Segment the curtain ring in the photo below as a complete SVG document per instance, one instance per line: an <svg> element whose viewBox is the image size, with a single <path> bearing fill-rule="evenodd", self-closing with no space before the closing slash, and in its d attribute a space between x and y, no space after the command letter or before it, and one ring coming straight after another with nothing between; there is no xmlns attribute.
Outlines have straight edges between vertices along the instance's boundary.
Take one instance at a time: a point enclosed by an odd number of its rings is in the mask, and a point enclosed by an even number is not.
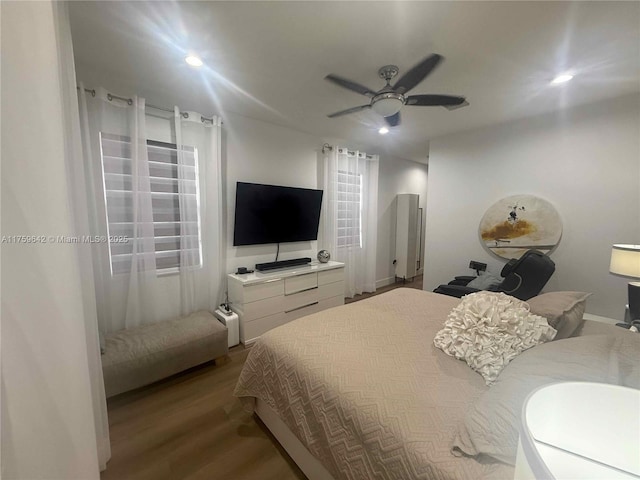
<svg viewBox="0 0 640 480"><path fill-rule="evenodd" d="M113 96L109 93L107 94L107 98L110 102L111 101L113 100Z"/></svg>
<svg viewBox="0 0 640 480"><path fill-rule="evenodd" d="M133 100L130 98L128 99L127 100L127 104L131 106L133 104Z"/></svg>
<svg viewBox="0 0 640 480"><path fill-rule="evenodd" d="M182 112L181 114L183 118L188 119L189 117L189 113L187 112Z"/></svg>
<svg viewBox="0 0 640 480"><path fill-rule="evenodd" d="M94 89L93 88L90 92L93 98L94 97L96 96L96 90Z"/></svg>

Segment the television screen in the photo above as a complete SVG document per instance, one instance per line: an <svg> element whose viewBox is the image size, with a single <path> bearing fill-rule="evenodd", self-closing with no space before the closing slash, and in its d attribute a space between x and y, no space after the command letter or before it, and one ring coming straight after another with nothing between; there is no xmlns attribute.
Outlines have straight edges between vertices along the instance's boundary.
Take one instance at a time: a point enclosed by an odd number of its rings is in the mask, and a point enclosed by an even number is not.
<svg viewBox="0 0 640 480"><path fill-rule="evenodd" d="M317 239L320 214L323 191L319 190L237 182L234 233L233 246L289 242L309 241Z"/></svg>

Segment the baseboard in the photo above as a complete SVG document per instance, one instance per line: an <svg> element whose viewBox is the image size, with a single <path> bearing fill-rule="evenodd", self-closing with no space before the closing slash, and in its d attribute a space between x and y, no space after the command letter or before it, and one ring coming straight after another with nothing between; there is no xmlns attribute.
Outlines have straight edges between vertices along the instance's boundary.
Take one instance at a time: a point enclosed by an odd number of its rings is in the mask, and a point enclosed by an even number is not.
<svg viewBox="0 0 640 480"><path fill-rule="evenodd" d="M395 277L386 277L388 278L381 279L376 281L376 288L380 288L395 283Z"/></svg>
<svg viewBox="0 0 640 480"><path fill-rule="evenodd" d="M394 284L396 281L400 281L403 279L398 277L392 276L393 277L389 277L382 279L376 281L376 289L379 288L390 285ZM421 269L420 271L419 269L416 275L417 276L422 275ZM412 279L408 279L408 281L410 280ZM414 278L416 277L411 277Z"/></svg>
<svg viewBox="0 0 640 480"><path fill-rule="evenodd" d="M587 313L585 313L582 317L586 320L595 321L603 323L614 324L621 322L621 320L618 320L606 317L596 315Z"/></svg>

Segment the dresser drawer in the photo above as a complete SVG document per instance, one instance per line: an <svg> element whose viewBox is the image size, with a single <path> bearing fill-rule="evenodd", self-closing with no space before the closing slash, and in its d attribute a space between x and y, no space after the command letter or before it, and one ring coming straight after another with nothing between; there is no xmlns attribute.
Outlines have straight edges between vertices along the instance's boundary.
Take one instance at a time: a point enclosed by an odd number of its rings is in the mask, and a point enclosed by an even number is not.
<svg viewBox="0 0 640 480"><path fill-rule="evenodd" d="M256 319L274 314L283 311L285 295L280 295L249 303L245 303L242 307L243 315L243 321L252 321Z"/></svg>
<svg viewBox="0 0 640 480"><path fill-rule="evenodd" d="M302 291L294 294L288 295L283 296L284 309L285 313L298 308L306 306L319 301L319 288L313 288L308 290Z"/></svg>
<svg viewBox="0 0 640 480"><path fill-rule="evenodd" d="M317 287L318 285L318 276L316 272L312 273L285 278L284 283L284 291L285 295L288 295L305 290Z"/></svg>
<svg viewBox="0 0 640 480"><path fill-rule="evenodd" d="M327 284L321 284L318 289L319 291L319 299L326 299L332 297L341 295L344 296L344 281L343 280Z"/></svg>
<svg viewBox="0 0 640 480"><path fill-rule="evenodd" d="M266 280L265 282L252 285L248 285L243 288L243 303L247 303L271 297L279 296L284 294L284 280L277 278L275 279Z"/></svg>
<svg viewBox="0 0 640 480"><path fill-rule="evenodd" d="M343 281L344 277L344 268L334 268L336 269L327 270L318 272L318 281L319 285L323 285L340 281Z"/></svg>
<svg viewBox="0 0 640 480"><path fill-rule="evenodd" d="M248 322L240 322L240 338L243 344L250 343L258 337L270 330L284 324L288 321L285 314L281 313L276 314L260 318L256 320Z"/></svg>
<svg viewBox="0 0 640 480"><path fill-rule="evenodd" d="M339 294L341 295L333 297L326 299L324 299L320 300L319 304L320 310L322 310L342 305L344 305L344 294Z"/></svg>
<svg viewBox="0 0 640 480"><path fill-rule="evenodd" d="M284 314L285 318L285 322L289 322L301 317L315 313L316 313L322 310L319 302L314 302L316 303L310 305L287 312Z"/></svg>

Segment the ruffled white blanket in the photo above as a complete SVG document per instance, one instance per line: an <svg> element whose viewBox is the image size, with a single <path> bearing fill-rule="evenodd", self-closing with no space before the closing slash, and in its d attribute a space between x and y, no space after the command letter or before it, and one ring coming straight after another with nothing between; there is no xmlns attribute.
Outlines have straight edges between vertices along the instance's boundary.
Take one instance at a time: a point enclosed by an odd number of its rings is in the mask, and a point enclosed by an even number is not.
<svg viewBox="0 0 640 480"><path fill-rule="evenodd" d="M459 305L450 312L442 330L437 333L434 339L434 345L449 355L466 361L469 366L483 376L487 385L491 385L505 366L520 353L536 345L553 339L557 332L549 325L544 317L531 314L527 303L502 293L484 291L465 296Z"/></svg>

